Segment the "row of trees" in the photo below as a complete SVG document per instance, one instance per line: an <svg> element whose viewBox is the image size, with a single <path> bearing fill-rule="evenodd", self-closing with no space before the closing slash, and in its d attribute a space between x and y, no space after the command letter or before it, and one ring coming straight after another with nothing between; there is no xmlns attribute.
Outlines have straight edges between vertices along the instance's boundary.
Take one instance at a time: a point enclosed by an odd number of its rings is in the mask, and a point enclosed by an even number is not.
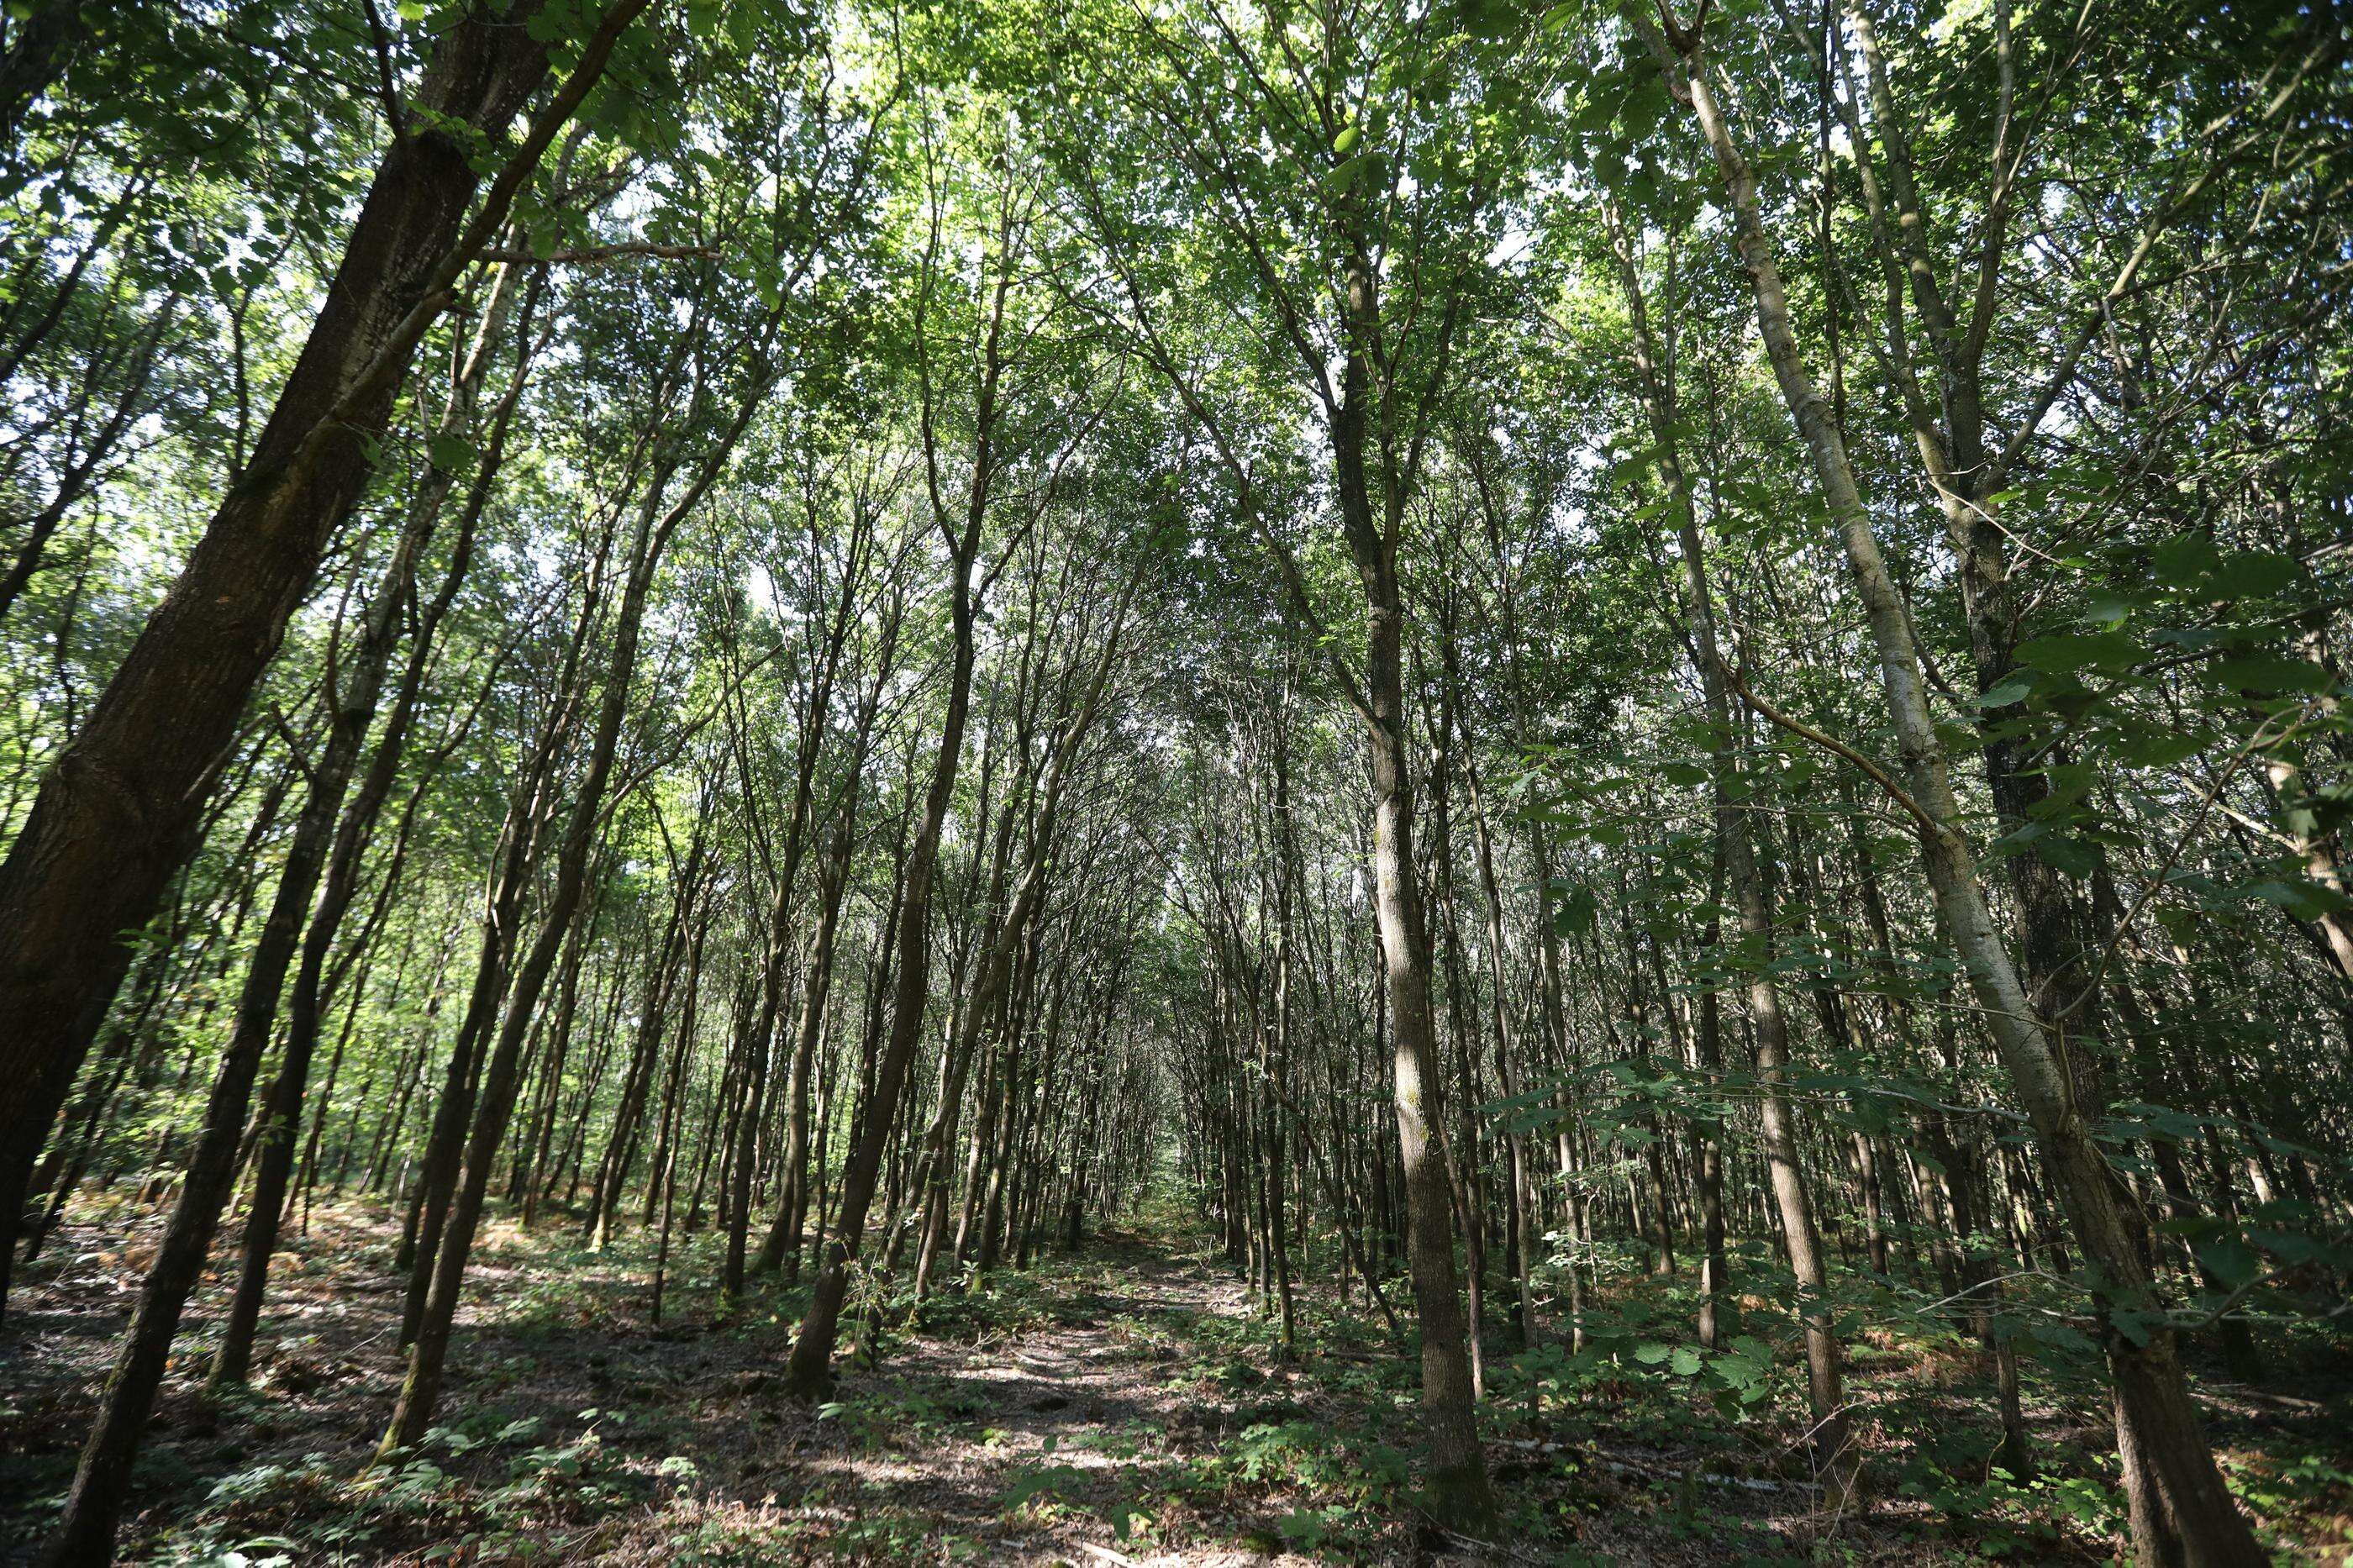
<svg viewBox="0 0 2353 1568"><path fill-rule="evenodd" d="M1429 1507L1474 1534L1496 1518L1478 1431L1490 1319L1581 1345L1599 1303L1598 1237L1699 1255L1702 1344L1730 1335L1735 1241L1770 1236L1795 1287L1820 1470L1841 1504L1866 1494L1833 1270L1905 1283L1979 1335L2010 1468L2031 1463L2002 1275L2045 1274L2106 1366L2137 1553L2153 1564L2257 1561L2190 1403L2183 1333L2253 1371L2250 1316L2327 1309L2339 1282L2353 910L2342 880L2344 28L2327 14L1747 5L1719 15L1489 4L795 9L609 6L34 10L6 39L5 542L0 1220L36 1252L78 1190L136 1180L171 1212L50 1552L106 1562L147 1416L225 1216L241 1215L216 1382L250 1375L283 1227L353 1192L397 1216L406 1379L381 1456L429 1428L485 1218L656 1235L659 1314L674 1229L720 1228L722 1300L810 1275L786 1382L822 1389L847 1317L999 1267L1134 1199L1171 1133L1196 1193L1292 1336L1297 1281L1318 1265L1419 1345Z"/></svg>

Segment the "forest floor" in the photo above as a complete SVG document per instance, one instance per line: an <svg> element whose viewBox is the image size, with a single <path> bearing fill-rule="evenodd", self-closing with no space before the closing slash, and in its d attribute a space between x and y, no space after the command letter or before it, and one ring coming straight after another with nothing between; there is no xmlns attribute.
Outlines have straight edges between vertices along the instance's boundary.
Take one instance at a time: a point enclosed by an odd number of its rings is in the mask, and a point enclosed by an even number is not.
<svg viewBox="0 0 2353 1568"><path fill-rule="evenodd" d="M158 1564L965 1563L1191 1565L1366 1562L1752 1563L2112 1561L2114 1491L2100 1481L2096 1388L2037 1387L2030 1411L2055 1471L2023 1488L1986 1479L1983 1394L1959 1353L1865 1333L1854 1346L1856 1392L1870 1409L1875 1505L1867 1520L1826 1518L1804 1474L1793 1356L1758 1338L1698 1373L1662 1344L1598 1367L1548 1350L1514 1360L1491 1347L1490 1455L1512 1521L1504 1545L1472 1548L1419 1524L1409 1491L1415 1375L1364 1306L1344 1316L1324 1295L1303 1292L1297 1357L1286 1358L1240 1278L1171 1212L906 1314L845 1365L836 1400L810 1409L784 1398L777 1379L800 1295L775 1289L723 1320L710 1291L715 1237L690 1237L673 1256L664 1321L650 1320L651 1247L633 1237L603 1255L582 1250L573 1223L491 1226L478 1250L439 1426L403 1468L363 1469L397 1388L396 1219L351 1205L321 1209L278 1266L253 1387L216 1400L200 1388L223 1281L200 1293L142 1458L124 1561ZM61 1499L77 1444L153 1245L156 1220L121 1202L84 1204L22 1279L0 1342L0 1559L24 1557ZM2233 1389L2208 1405L2236 1480L2285 1562L2353 1563L2353 1403L2298 1393Z"/></svg>

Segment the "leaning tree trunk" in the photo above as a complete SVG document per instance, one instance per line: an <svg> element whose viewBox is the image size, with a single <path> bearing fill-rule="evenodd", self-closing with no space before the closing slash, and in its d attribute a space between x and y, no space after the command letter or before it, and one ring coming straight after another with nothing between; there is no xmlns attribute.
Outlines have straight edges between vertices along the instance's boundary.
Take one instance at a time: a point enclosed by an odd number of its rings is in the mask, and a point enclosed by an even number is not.
<svg viewBox="0 0 2353 1568"><path fill-rule="evenodd" d="M211 1375L216 1385L245 1381L294 1162L297 1130L319 1033L322 983L330 949L357 889L365 844L399 768L434 636L470 566L473 534L503 450L505 435L522 381L528 353L519 358L513 388L501 402L498 425L481 459L440 587L420 616L396 700L356 797L338 826L295 969L280 1067L265 1101L261 1146L257 1155L238 1278ZM397 615L408 594L387 585L385 610L373 614L338 723L366 728L386 672L395 626L377 632L377 614ZM514 279L511 268L501 270L441 427L445 435L460 435L470 422L475 395L505 314ZM456 476L436 464L413 503L405 552L422 552Z"/></svg>
<svg viewBox="0 0 2353 1568"><path fill-rule="evenodd" d="M311 790L297 821L273 902L251 958L233 1027L184 1185L49 1552L51 1563L101 1562L111 1552L121 1500L188 1294L200 1272L236 1174L238 1136L255 1077L272 1032L284 984L331 857L350 847L338 827L344 797L373 719L422 555L434 532L448 476L437 473L412 510L362 621L360 636L335 700L325 749L308 773ZM256 1226L215 1373L233 1381L242 1378L290 1165L301 1090L316 1034L315 1016L291 1033L269 1104L253 1200ZM371 768L368 795L378 803L390 782L389 769ZM305 953L306 978L314 993L316 951ZM338 885L325 895L349 897L349 885ZM434 609L446 608L447 589Z"/></svg>
<svg viewBox="0 0 2353 1568"><path fill-rule="evenodd" d="M332 532L368 485L380 437L418 341L444 308L465 265L496 233L514 195L561 124L597 77L618 33L648 0L620 0L470 223L482 139L497 140L547 72L547 47L526 24L537 6L526 0L502 16L471 15L445 32L415 96L413 123L386 150L307 341L252 456L72 743L53 763L0 871L0 1016L11 1023L0 1050L0 1165L28 1170L120 983L131 952L121 934L145 925L168 881L193 848L192 831L250 693L310 589ZM14 1237L14 1212L0 1216L0 1229Z"/></svg>
<svg viewBox="0 0 2353 1568"><path fill-rule="evenodd" d="M540 933L519 970L493 1048L485 1065L446 1229L434 1258L431 1288L410 1347L409 1363L396 1411L377 1451L379 1462L421 1441L438 1402L458 1302L492 1171L518 1093L522 1047L543 989L582 904L589 857L597 835L603 794L611 773L628 702L647 601L669 535L694 497L661 515L662 479L658 478L642 505L628 557L627 583L613 622L615 640L588 758L576 789Z"/></svg>
<svg viewBox="0 0 2353 1568"><path fill-rule="evenodd" d="M1924 865L1936 910L2022 1106L2064 1212L2098 1276L2094 1298L2114 1386L2114 1406L2137 1556L2158 1568L2255 1568L2266 1560L2218 1471L2188 1387L2173 1331L2158 1312L2154 1282L2116 1193L2116 1183L1990 914L1930 710L1904 598L1882 554L1837 426L1804 364L1782 281L1764 226L1755 178L1714 95L1696 36L1678 33L1667 68L1670 86L1691 108L1724 178L1736 218L1737 249L1752 283L1760 331L1781 392L1811 458L1864 606L1908 787L1901 802L1915 820Z"/></svg>
<svg viewBox="0 0 2353 1568"><path fill-rule="evenodd" d="M833 1232L826 1242L813 1295L788 1357L785 1385L796 1397L815 1398L829 1384L831 1358L849 1284L849 1267L860 1244L909 1068L922 1031L929 985L931 903L941 832L952 796L968 710L975 654L970 550L957 550L955 559L952 609L956 640L945 710L921 826L904 861L902 878L898 958L892 1030L875 1067L874 1082L843 1179L840 1206Z"/></svg>
<svg viewBox="0 0 2353 1568"><path fill-rule="evenodd" d="M1681 597L1713 740L1711 771L1717 840L1737 913L1745 964L1752 967L1746 989L1757 1058L1763 1152L1788 1254L1799 1289L1799 1309L1806 1342L1813 1450L1826 1487L1824 1501L1837 1512L1850 1511L1859 1500L1859 1455L1843 1394L1841 1361L1816 1217L1800 1156L1796 1114L1788 1093L1788 1033L1773 976L1774 929L1770 900L1752 829L1750 787L1741 777L1727 666L1720 647L1696 507L1679 454L1673 390L1651 337L1644 293L1629 237L1613 202L1605 215L1629 309L1637 373L1658 449L1657 462L1678 527Z"/></svg>
<svg viewBox="0 0 2353 1568"><path fill-rule="evenodd" d="M177 1200L80 1459L68 1501L45 1560L51 1565L110 1561L122 1500L187 1298L201 1271L237 1173L238 1147L254 1080L272 1035L280 996L396 640L425 531L414 525L406 531L364 615L361 638L336 704L325 750L310 772L311 791L300 813L273 900L249 963L233 1026ZM266 1196L274 1210L282 1187ZM304 1064L289 1061L285 1071L298 1072Z"/></svg>

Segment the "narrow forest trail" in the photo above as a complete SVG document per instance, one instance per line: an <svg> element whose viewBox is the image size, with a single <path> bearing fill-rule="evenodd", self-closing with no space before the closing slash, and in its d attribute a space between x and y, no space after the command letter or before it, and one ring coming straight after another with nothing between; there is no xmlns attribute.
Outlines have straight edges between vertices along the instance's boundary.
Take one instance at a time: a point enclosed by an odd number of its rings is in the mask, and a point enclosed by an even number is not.
<svg viewBox="0 0 2353 1568"><path fill-rule="evenodd" d="M972 1344L934 1338L913 1339L890 1353L881 1369L847 1379L837 1421L851 1428L847 1451L820 1449L801 1468L819 1487L831 1479L881 1510L929 1521L945 1551L960 1537L981 1546L991 1562L1117 1561L1106 1552L1153 1564L1224 1564L1269 1561L1262 1552L1225 1542L1164 1550L1114 1539L1122 1505L1137 1505L1178 1468L1216 1456L1223 1412L1187 1385L1205 1324L1241 1325L1251 1311L1242 1285L1168 1238L1128 1236L1100 1245L1082 1261L1059 1267L1039 1312L1007 1337ZM881 1456L866 1450L866 1432L877 1411L904 1423Z"/></svg>
<svg viewBox="0 0 2353 1568"><path fill-rule="evenodd" d="M364 1459L398 1387L398 1289L388 1266L397 1219L357 1206L322 1209L310 1236L291 1241L279 1331L265 1338L254 1390L216 1399L203 1391L204 1342L217 1326L227 1281L206 1280L158 1410L122 1561L216 1564L287 1555L289 1563L940 1562L1221 1565L1313 1561L1288 1550L1285 1521L1308 1494L1287 1482L1281 1460L1236 1462L1245 1434L1339 1422L1356 1412L1329 1373L1377 1352L1335 1341L1339 1359L1281 1363L1242 1279L1167 1216L991 1276L987 1289L935 1296L916 1321L892 1313L871 1366L856 1344L832 1400L813 1409L785 1398L779 1378L800 1291L764 1290L733 1318L717 1312L710 1233L685 1239L672 1258L664 1321L650 1321L651 1238L632 1236L603 1255L582 1251L570 1224L492 1227L475 1274L480 1290L461 1316L447 1424L403 1471L364 1473ZM156 1223L125 1204L79 1215L29 1275L22 1315L0 1332L12 1384L0 1431L0 1562L24 1559L110 1361ZM35 1363L13 1354L35 1334L59 1352ZM1361 1529L1385 1510L1350 1509Z"/></svg>

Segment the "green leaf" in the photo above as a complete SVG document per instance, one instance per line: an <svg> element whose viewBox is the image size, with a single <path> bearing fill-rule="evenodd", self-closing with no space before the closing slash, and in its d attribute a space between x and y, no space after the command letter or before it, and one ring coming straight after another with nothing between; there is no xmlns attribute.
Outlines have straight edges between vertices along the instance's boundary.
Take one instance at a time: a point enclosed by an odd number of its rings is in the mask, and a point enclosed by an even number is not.
<svg viewBox="0 0 2353 1568"><path fill-rule="evenodd" d="M2207 737L2194 731L2174 730L2149 732L2126 741L2119 749L2118 757L2128 766L2147 768L2170 767L2199 752L2207 742Z"/></svg>
<svg viewBox="0 0 2353 1568"><path fill-rule="evenodd" d="M2253 653L2219 660L2207 668L2210 677L2230 688L2269 694L2294 691L2319 692L2327 689L2332 680L2327 669L2309 661L2270 653Z"/></svg>
<svg viewBox="0 0 2353 1568"><path fill-rule="evenodd" d="M2021 661L2051 673L2066 673L2089 668L2120 671L2130 668L2139 658L2140 647L2134 638L2119 630L2090 634L2061 634L2027 641L2017 650Z"/></svg>
<svg viewBox="0 0 2353 1568"><path fill-rule="evenodd" d="M2052 834L2038 839L2032 847L2037 857L2062 872L2078 878L2089 876L2100 863L2101 856L2097 847L2081 838L2071 835Z"/></svg>
<svg viewBox="0 0 2353 1568"><path fill-rule="evenodd" d="M2254 1278L2260 1266L2258 1255L2242 1241L2233 1237L2217 1238L2195 1247L2197 1258L2225 1289L2235 1289Z"/></svg>
<svg viewBox="0 0 2353 1568"><path fill-rule="evenodd" d="M2316 921L2325 915L2341 911L2353 901L2321 884L2301 879L2268 879L2252 884L2246 890L2250 896L2278 907L2303 921Z"/></svg>
<svg viewBox="0 0 2353 1568"><path fill-rule="evenodd" d="M1345 195L1369 174L1379 161L1379 153L1368 151L1345 159L1324 176L1325 188L1336 195Z"/></svg>
<svg viewBox="0 0 2353 1568"><path fill-rule="evenodd" d="M431 437L427 444L427 458L434 468L444 472L454 472L468 464L476 456L476 448L462 437L452 434L439 434Z"/></svg>
<svg viewBox="0 0 2353 1568"><path fill-rule="evenodd" d="M2211 539L2200 534L2186 534L2166 541L2151 550L2151 566L2159 580L2176 587L2191 587L2211 569L2217 558L2217 552Z"/></svg>
<svg viewBox="0 0 2353 1568"><path fill-rule="evenodd" d="M1671 1360L1671 1369L1678 1375L1688 1377L1696 1374L1702 1367L1702 1358L1696 1351L1689 1347L1678 1347L1673 1351Z"/></svg>
<svg viewBox="0 0 2353 1568"><path fill-rule="evenodd" d="M1589 887L1556 879L1551 885L1555 899L1553 916L1556 933L1564 938L1575 937L1593 928L1598 917L1598 900Z"/></svg>
<svg viewBox="0 0 2353 1568"><path fill-rule="evenodd" d="M2293 558L2274 552L2263 551L2234 552L2221 558L2212 569L2211 592L2218 596L2267 596L2279 593L2295 581L2300 570Z"/></svg>

